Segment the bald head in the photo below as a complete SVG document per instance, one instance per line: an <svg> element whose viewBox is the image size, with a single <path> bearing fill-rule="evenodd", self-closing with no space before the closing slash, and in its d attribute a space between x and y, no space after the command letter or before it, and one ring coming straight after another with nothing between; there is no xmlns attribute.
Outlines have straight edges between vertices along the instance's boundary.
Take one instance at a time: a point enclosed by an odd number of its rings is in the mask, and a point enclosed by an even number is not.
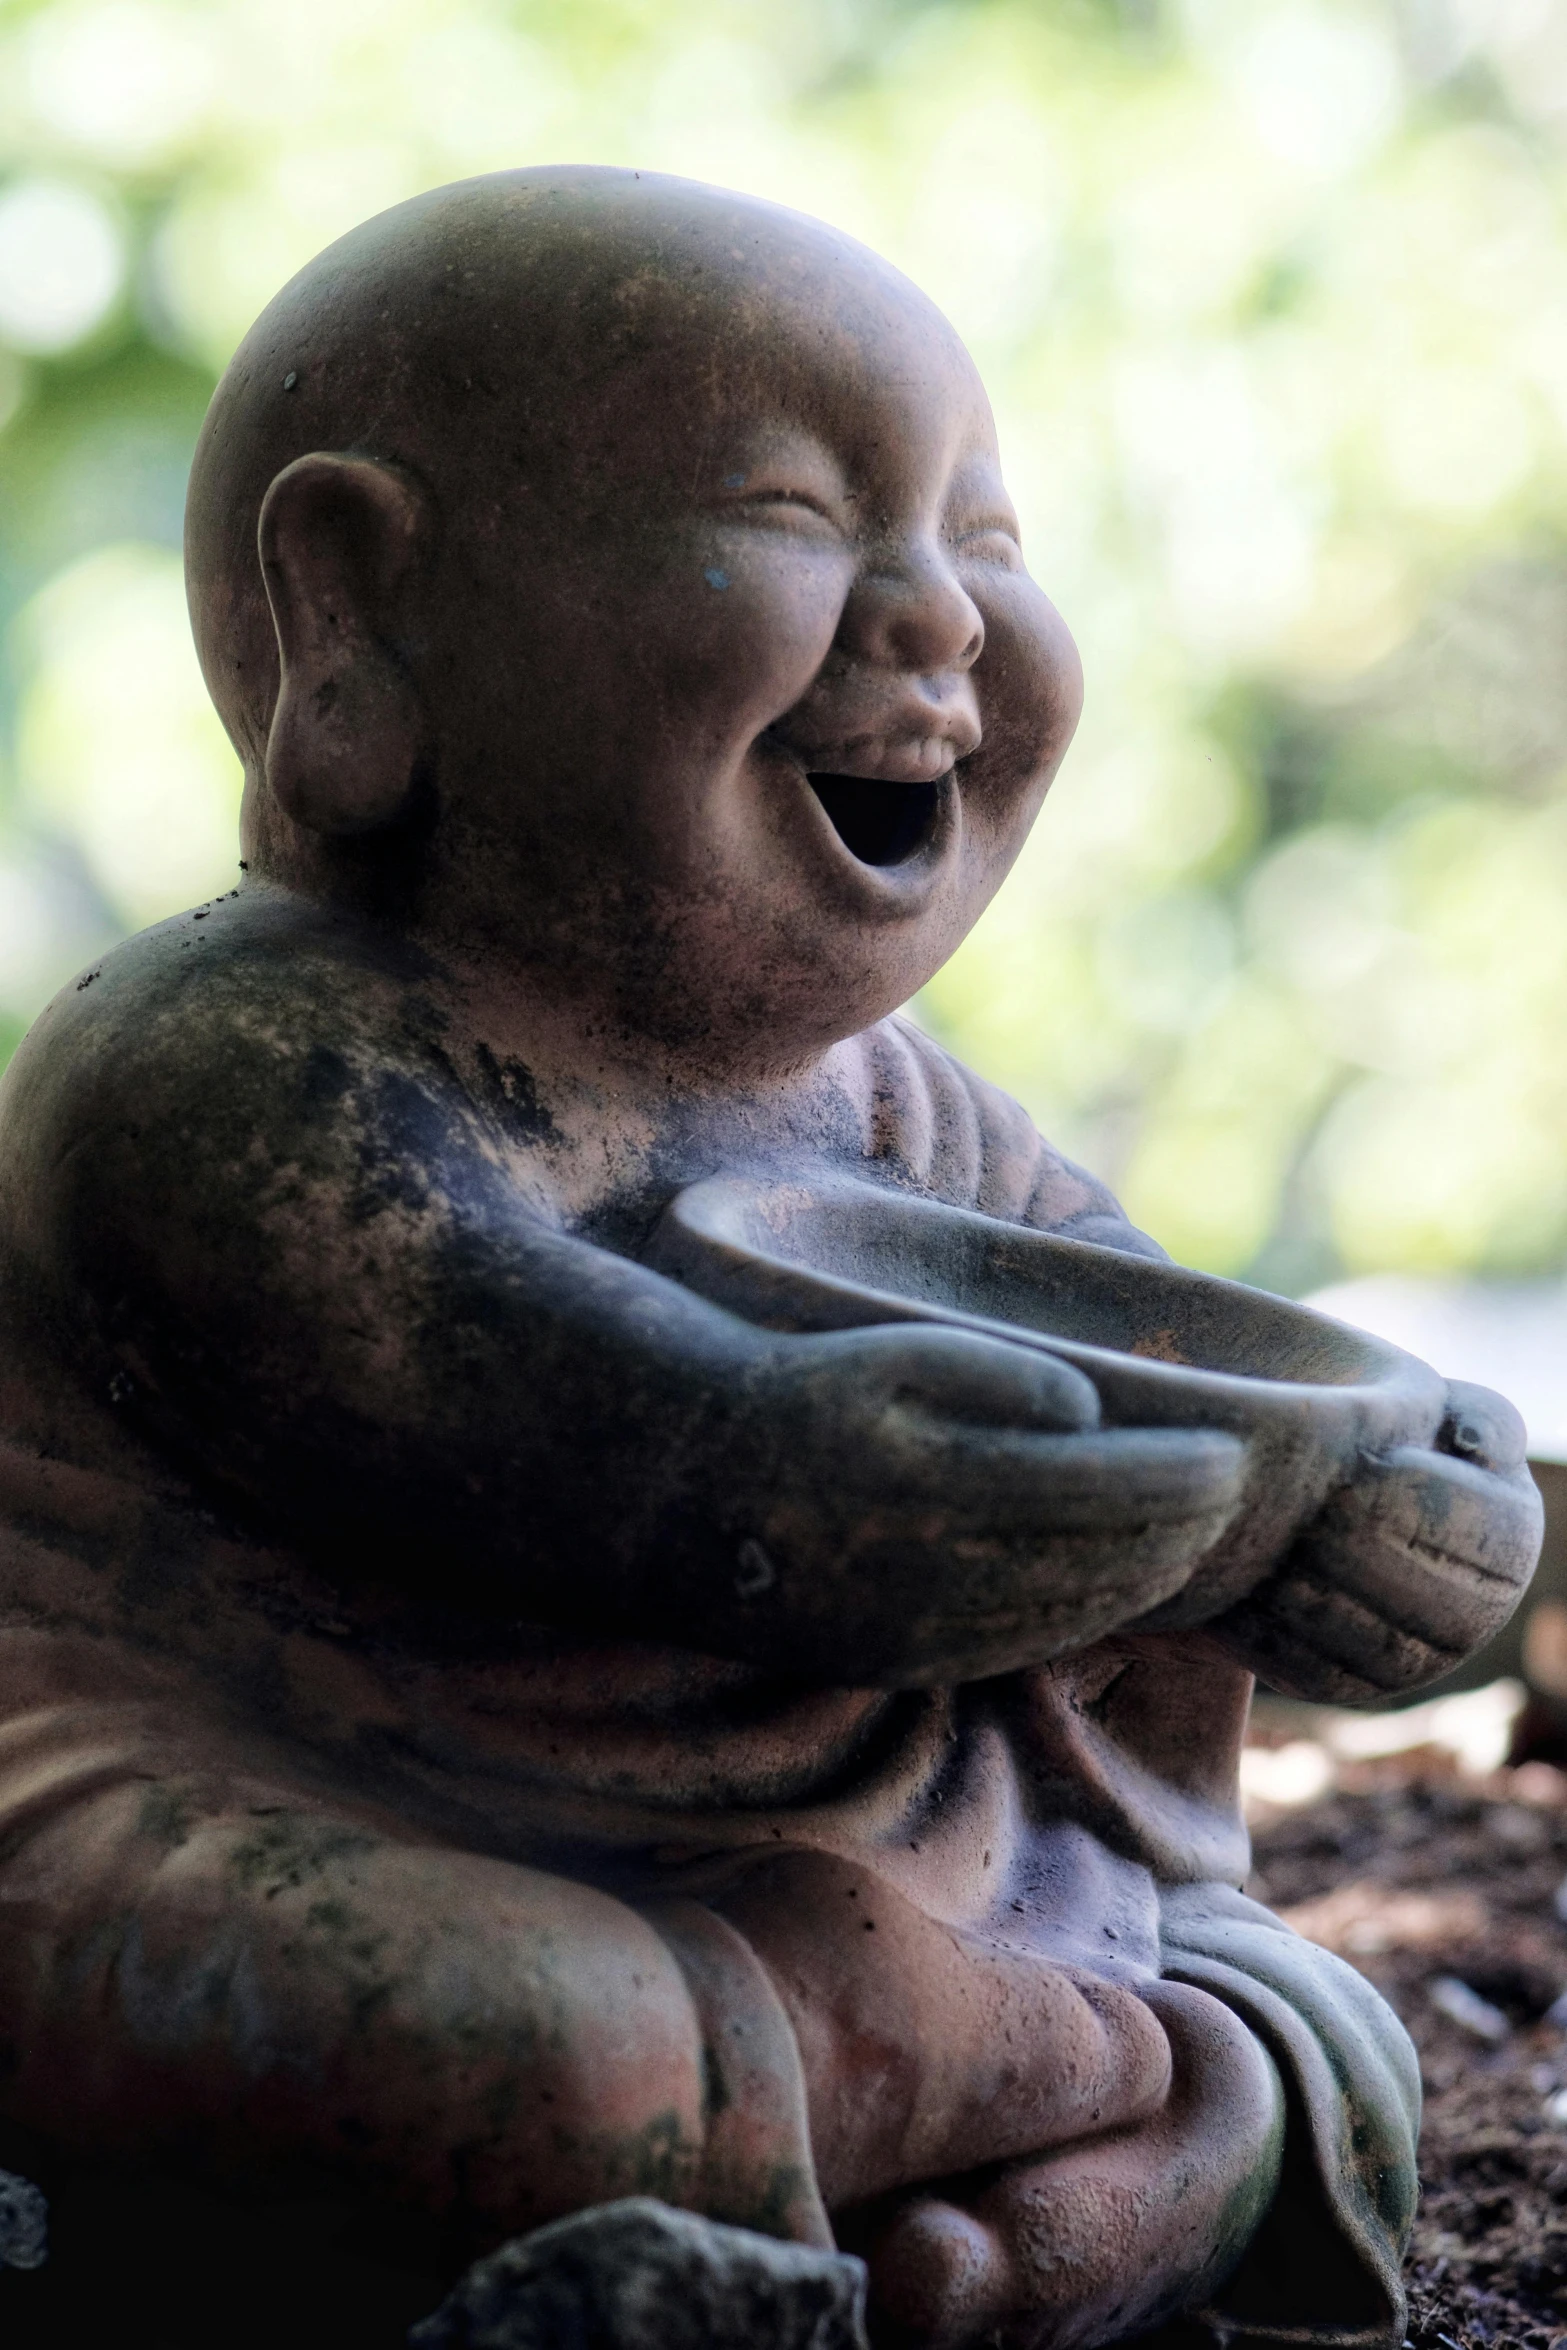
<svg viewBox="0 0 1567 2350"><path fill-rule="evenodd" d="M582 517L612 484L601 443L657 436L647 461L680 469L732 389L743 400L751 366L766 369L773 398L788 402L791 353L810 377L853 381L880 321L917 316L921 333L959 349L945 320L906 279L860 244L801 214L694 182L620 169L552 167L495 174L435 190L376 217L331 245L280 292L243 341L216 393L193 460L186 520L187 578L197 644L209 688L247 765L262 756L278 683L277 652L256 552L258 519L269 484L307 451L341 451L398 465L434 491L443 535L483 527L497 495L496 472L530 487L543 525Z"/></svg>

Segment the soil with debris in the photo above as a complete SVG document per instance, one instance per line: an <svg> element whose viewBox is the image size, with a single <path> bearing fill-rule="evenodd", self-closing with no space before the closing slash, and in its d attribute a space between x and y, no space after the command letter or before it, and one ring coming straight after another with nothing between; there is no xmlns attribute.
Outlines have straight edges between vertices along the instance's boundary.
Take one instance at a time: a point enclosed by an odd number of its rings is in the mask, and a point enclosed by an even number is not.
<svg viewBox="0 0 1567 2350"><path fill-rule="evenodd" d="M1567 1773L1538 1761L1479 1780L1460 1777L1450 1759L1429 1752L1344 1767L1335 1790L1299 1810L1265 1814L1254 1825L1255 1873L1249 1889L1360 1968L1400 2013L1419 2050L1427 2102L1421 2144L1422 2197L1407 2270L1412 2350L1567 2350L1567 1998L1567 1927L1555 1904L1567 1873Z"/></svg>

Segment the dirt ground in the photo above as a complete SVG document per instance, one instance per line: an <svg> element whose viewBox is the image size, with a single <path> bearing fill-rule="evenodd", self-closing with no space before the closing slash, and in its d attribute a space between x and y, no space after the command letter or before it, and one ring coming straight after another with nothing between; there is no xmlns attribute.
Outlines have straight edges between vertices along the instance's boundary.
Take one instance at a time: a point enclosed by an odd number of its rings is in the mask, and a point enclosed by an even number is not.
<svg viewBox="0 0 1567 2350"><path fill-rule="evenodd" d="M1567 1772L1537 1760L1478 1779L1461 1777L1451 1757L1428 1751L1345 1765L1336 1788L1298 1809L1261 1814L1254 1824L1255 1872L1250 1890L1359 1967L1399 2011L1419 2050L1427 2102L1421 2145L1422 2199L1408 2266L1412 2350L1567 2350L1567 1998L1567 1930L1555 1902L1567 1876Z"/></svg>

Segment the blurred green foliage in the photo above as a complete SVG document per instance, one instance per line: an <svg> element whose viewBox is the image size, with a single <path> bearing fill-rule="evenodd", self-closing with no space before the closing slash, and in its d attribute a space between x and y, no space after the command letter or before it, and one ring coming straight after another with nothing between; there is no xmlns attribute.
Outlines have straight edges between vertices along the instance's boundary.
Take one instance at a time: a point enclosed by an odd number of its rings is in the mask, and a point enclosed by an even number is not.
<svg viewBox="0 0 1567 2350"><path fill-rule="evenodd" d="M190 654L177 560L184 467L215 371L277 284L343 227L425 185L491 167L562 158L636 162L741 186L831 217L901 262L954 316L992 385L1032 565L1079 633L1090 685L1085 728L1019 870L919 1012L1100 1170L1177 1255L1294 1290L1370 1266L1530 1271L1567 1260L1567 20L1560 0L59 0L0 0L0 1052L63 977L109 938L219 887L230 871L237 773Z"/></svg>

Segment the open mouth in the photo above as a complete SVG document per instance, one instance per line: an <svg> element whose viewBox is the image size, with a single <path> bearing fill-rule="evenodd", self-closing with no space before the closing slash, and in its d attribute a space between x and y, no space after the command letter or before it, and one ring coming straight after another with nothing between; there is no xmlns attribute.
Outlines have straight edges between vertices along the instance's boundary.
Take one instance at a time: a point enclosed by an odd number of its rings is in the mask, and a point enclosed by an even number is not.
<svg viewBox="0 0 1567 2350"><path fill-rule="evenodd" d="M875 868L902 863L924 846L934 828L939 798L939 782L898 783L837 774L808 772L807 779L844 845L860 861Z"/></svg>

